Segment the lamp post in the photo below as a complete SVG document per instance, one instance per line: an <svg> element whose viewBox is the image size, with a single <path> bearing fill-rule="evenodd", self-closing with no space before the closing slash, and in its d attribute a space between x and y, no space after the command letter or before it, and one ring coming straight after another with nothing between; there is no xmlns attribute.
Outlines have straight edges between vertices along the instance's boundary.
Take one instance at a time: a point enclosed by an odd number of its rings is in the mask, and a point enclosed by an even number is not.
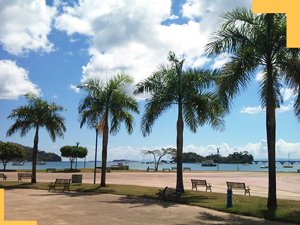
<svg viewBox="0 0 300 225"><path fill-rule="evenodd" d="M76 163L75 167L76 165L75 170L77 170L77 158L79 157L76 157ZM78 142L76 142L76 145L77 149L80 143ZM77 150L78 152L78 149Z"/></svg>
<svg viewBox="0 0 300 225"><path fill-rule="evenodd" d="M217 148L217 155L219 161L219 148ZM217 171L219 171L219 162L218 160L217 167Z"/></svg>
<svg viewBox="0 0 300 225"><path fill-rule="evenodd" d="M94 185L96 182L96 173L97 159L97 151L98 137L98 131L97 126L95 130L96 132L96 136L95 151L95 155L94 170Z"/></svg>

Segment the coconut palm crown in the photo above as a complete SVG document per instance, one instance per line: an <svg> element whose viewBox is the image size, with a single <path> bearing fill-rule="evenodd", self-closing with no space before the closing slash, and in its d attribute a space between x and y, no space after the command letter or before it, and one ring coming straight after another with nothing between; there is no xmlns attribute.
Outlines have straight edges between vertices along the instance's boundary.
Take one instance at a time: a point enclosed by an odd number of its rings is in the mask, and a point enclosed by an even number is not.
<svg viewBox="0 0 300 225"><path fill-rule="evenodd" d="M259 71L263 74L260 81L260 87L259 92L262 107L266 109L266 124L268 153L269 173L268 202L268 209L273 210L277 208L276 187L275 153L276 133L276 110L284 102L280 90L284 87L292 88L297 94L294 106L296 116L300 119L300 97L299 93L300 75L300 68L299 49L286 49L286 17L282 14L260 14L254 15L249 9L239 8L224 15L223 22L218 30L212 37L211 42L207 44L206 49L209 56L226 52L230 54L230 61L223 66L219 80L219 88L218 90L225 108L229 109L233 98L242 90L246 88L250 81Z"/></svg>
<svg viewBox="0 0 300 225"><path fill-rule="evenodd" d="M122 122L124 122L126 129L130 135L133 131L133 124L134 120L131 112L139 113L139 109L136 100L132 97L128 91L130 86L133 82L133 78L131 76L124 74L118 74L106 83L101 82L99 79L91 79L79 86L81 88L87 91L87 96L83 98L79 105L79 109L81 122L81 126L85 123L91 127L96 127L98 131L102 132L103 136L102 143L102 159L101 186L106 186L106 171L107 157L108 135L111 134L116 134L119 132Z"/></svg>
<svg viewBox="0 0 300 225"><path fill-rule="evenodd" d="M8 119L12 119L16 122L12 125L11 125L7 132L7 136L10 136L19 131L21 136L22 137L26 135L31 129L35 130L33 150L32 157L32 178L31 182L36 184L36 167L37 157L39 138L39 131L41 128L45 128L49 134L53 142L55 141L57 136L59 137L63 137L66 130L64 123L65 123L65 119L59 113L65 109L61 106L57 105L54 103L49 104L48 102L43 100L34 94L26 94L25 97L28 103L27 105L14 109L8 117Z"/></svg>
<svg viewBox="0 0 300 225"><path fill-rule="evenodd" d="M217 73L218 72L199 69L191 69L183 70L184 59L179 60L173 51L168 54L169 65L162 65L152 74L147 79L137 84L134 94L148 93L152 96L146 100L145 111L141 121L141 130L144 136L148 135L151 133L155 120L165 111L175 105L176 105L178 112L176 130L177 128L177 179L176 188L184 192L182 166L183 158L183 140L184 122L189 127L191 131L195 133L198 127L207 123L216 129L222 129L224 125L222 118L225 112L219 103L217 96L208 91L213 83L214 78Z"/></svg>

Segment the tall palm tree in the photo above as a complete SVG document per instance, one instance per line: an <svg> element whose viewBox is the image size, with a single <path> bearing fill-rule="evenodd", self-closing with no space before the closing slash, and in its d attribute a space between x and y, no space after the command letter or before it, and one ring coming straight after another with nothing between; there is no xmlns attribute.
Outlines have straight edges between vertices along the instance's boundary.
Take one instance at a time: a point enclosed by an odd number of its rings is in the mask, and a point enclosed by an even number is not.
<svg viewBox="0 0 300 225"><path fill-rule="evenodd" d="M79 86L87 91L88 95L80 102L79 110L82 116L82 125L86 120L95 126L95 122L99 122L97 128L103 134L102 145L102 164L101 181L100 186L106 186L106 173L107 155L108 137L109 133L114 134L118 133L122 122L125 122L126 130L130 135L133 131L133 117L131 112L139 113L138 105L136 101L128 92L129 85L133 84L133 78L128 75L120 74L111 79L104 85L99 79L92 79Z"/></svg>
<svg viewBox="0 0 300 225"><path fill-rule="evenodd" d="M294 105L296 115L300 120L300 97L299 92L300 76L300 70L299 49L286 49L286 17L282 14L263 14L255 15L248 9L239 8L224 15L224 21L219 30L213 36L211 42L207 44L207 51L209 55L218 54L225 52L231 53L230 61L222 68L220 79L219 93L223 98L224 107L229 107L231 100L242 90L248 85L252 78L258 70L263 73L260 86L260 91L261 106L266 108L266 124L268 153L269 175L268 200L267 206L269 210L275 210L277 206L276 191L275 149L276 139L276 115L275 110L280 107L283 101L280 91L284 84L298 92L298 96Z"/></svg>
<svg viewBox="0 0 300 225"><path fill-rule="evenodd" d="M98 92L94 91L90 91L87 96L80 101L78 109L80 117L80 128L82 128L84 124L88 124L86 125L91 129L95 129L96 138L95 141L95 153L94 172L94 185L96 182L96 174L97 158L98 140L98 136L100 130L98 131L99 126L101 121L102 104L100 96L97 96ZM80 85L79 88L83 87L83 85Z"/></svg>
<svg viewBox="0 0 300 225"><path fill-rule="evenodd" d="M49 103L43 100L37 96L33 94L26 94L25 97L28 102L28 104L24 106L14 109L8 117L8 119L12 119L16 122L12 125L11 125L7 132L7 136L10 136L19 131L22 137L26 135L31 129L35 129L34 143L33 147L32 158L32 177L31 182L36 184L36 167L37 157L39 138L39 130L44 127L48 132L53 142L56 140L56 136L63 137L64 133L66 129L64 124L65 120L59 113L65 109L61 106L57 105L54 103Z"/></svg>
<svg viewBox="0 0 300 225"><path fill-rule="evenodd" d="M151 94L151 98L147 99L147 103L145 107L145 112L142 118L141 125L141 129L144 136L151 134L152 127L156 119L165 111L175 105L177 105L178 112L176 130L177 128L177 179L176 188L184 192L182 167L183 157L183 141L184 121L192 132L196 132L198 127L207 123L214 128L223 128L223 122L221 118L224 114L224 110L218 102L218 97L207 91L211 86L216 72L211 72L206 70L196 69L183 70L184 59L180 60L176 58L175 53L169 52L168 59L171 65L163 65L149 77L143 81L137 84L137 87L134 93L138 94L147 92Z"/></svg>

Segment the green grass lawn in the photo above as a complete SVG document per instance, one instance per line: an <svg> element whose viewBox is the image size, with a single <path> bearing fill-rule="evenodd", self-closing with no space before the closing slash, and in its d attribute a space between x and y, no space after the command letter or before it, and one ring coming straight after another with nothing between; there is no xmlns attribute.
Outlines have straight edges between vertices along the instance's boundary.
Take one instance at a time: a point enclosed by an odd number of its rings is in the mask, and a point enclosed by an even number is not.
<svg viewBox="0 0 300 225"><path fill-rule="evenodd" d="M226 194L220 193L214 193L198 191L186 191L181 197L178 203L204 207L220 211L256 217L264 218L281 221L285 221L300 224L300 201L282 200L278 200L278 207L275 213L268 212L266 207L267 199L262 197L249 196L237 195L233 195L233 208L226 208ZM108 185L105 187L100 188L98 184L95 185L91 184L71 184L70 191L83 192L92 192L101 194L105 193L121 195L141 197L155 199L159 188L128 185ZM0 188L8 189L15 188L23 188L47 190L49 183L39 183L35 184L15 182L9 182L0 182Z"/></svg>

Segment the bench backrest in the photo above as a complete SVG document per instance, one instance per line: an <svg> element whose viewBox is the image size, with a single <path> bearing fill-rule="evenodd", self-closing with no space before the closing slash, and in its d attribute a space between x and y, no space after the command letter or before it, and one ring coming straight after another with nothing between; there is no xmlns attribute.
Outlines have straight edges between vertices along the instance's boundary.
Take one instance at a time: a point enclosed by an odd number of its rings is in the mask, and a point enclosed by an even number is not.
<svg viewBox="0 0 300 225"><path fill-rule="evenodd" d="M72 179L56 179L55 184L70 184L71 180Z"/></svg>
<svg viewBox="0 0 300 225"><path fill-rule="evenodd" d="M6 177L3 173L2 173L0 173L0 177L3 177L1 178Z"/></svg>
<svg viewBox="0 0 300 225"><path fill-rule="evenodd" d="M163 191L163 195L168 196L166 195L171 195L175 193L177 194L181 194L181 192L176 189L167 187L165 187L165 189Z"/></svg>
<svg viewBox="0 0 300 225"><path fill-rule="evenodd" d="M21 178L30 177L31 179L32 174L30 173L18 173L18 177L23 177Z"/></svg>
<svg viewBox="0 0 300 225"><path fill-rule="evenodd" d="M205 180L191 179L192 184L199 185L205 185L206 187L207 183L206 180Z"/></svg>
<svg viewBox="0 0 300 225"><path fill-rule="evenodd" d="M245 183L239 182L227 182L227 186L229 190L229 188L234 189L245 189L246 188Z"/></svg>

